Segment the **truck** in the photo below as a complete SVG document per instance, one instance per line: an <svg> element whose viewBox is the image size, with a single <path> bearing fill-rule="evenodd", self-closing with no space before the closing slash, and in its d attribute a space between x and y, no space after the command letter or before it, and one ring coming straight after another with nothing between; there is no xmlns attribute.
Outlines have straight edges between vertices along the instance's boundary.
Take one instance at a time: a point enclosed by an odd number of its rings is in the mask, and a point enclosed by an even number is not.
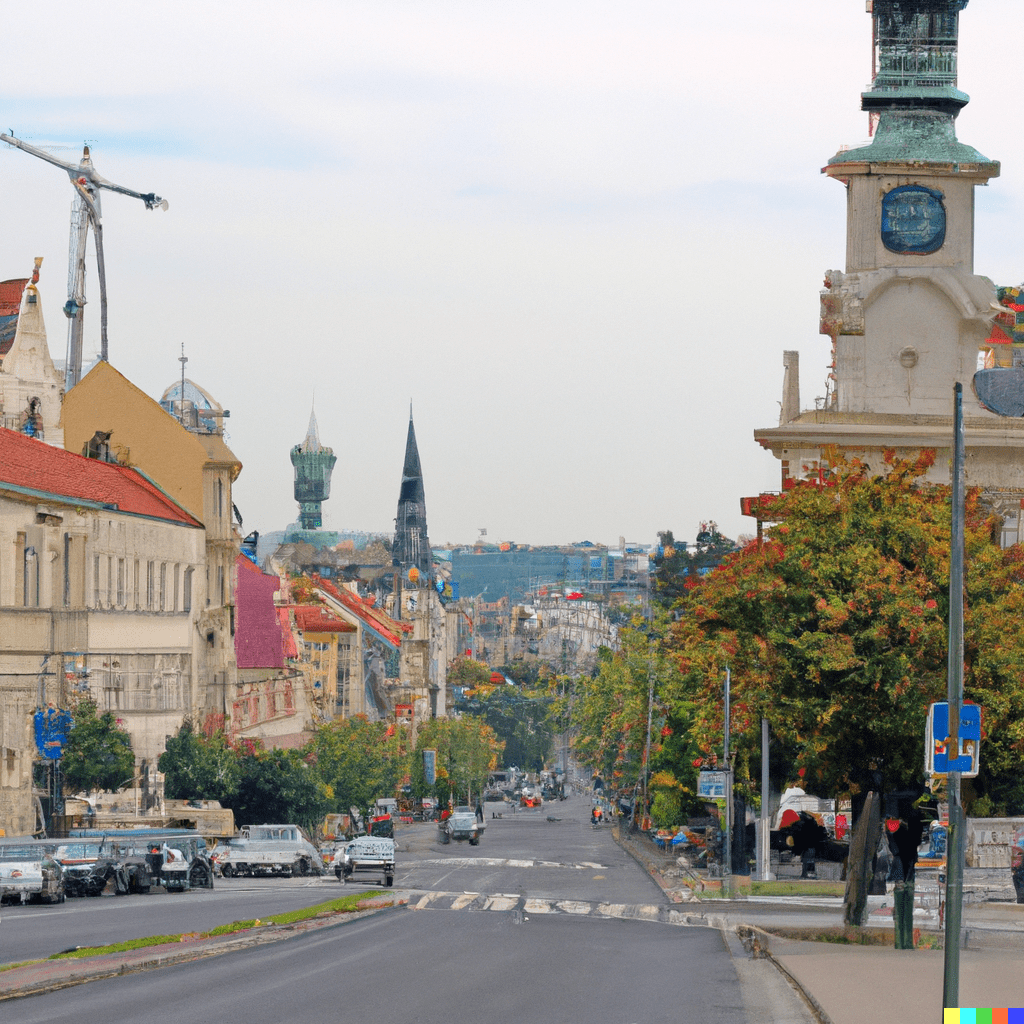
<svg viewBox="0 0 1024 1024"><path fill-rule="evenodd" d="M287 877L322 873L322 855L305 836L299 826L294 824L262 824L245 826L239 835L231 839L216 852L215 861L226 879L236 875L275 875Z"/></svg>
<svg viewBox="0 0 1024 1024"><path fill-rule="evenodd" d="M453 839L458 842L467 841L474 846L479 844L483 829L483 823L479 821L473 809L467 806L462 806L455 809L450 816L439 822L439 832L441 844L448 845Z"/></svg>
<svg viewBox="0 0 1024 1024"><path fill-rule="evenodd" d="M213 888L213 865L205 838L195 829L182 828L174 829L136 828L132 829L72 829L69 839L58 848L58 854L66 858L65 875L78 875L71 895L101 895L107 879L113 879L116 894L145 893L154 885L162 885L166 891L178 893L198 888Z"/></svg>
<svg viewBox="0 0 1024 1024"><path fill-rule="evenodd" d="M346 844L334 860L335 873L340 883L345 884L354 873L380 874L384 886L391 887L394 881L395 865L395 844L393 839L370 835L358 837Z"/></svg>
<svg viewBox="0 0 1024 1024"><path fill-rule="evenodd" d="M52 844L29 837L15 838L0 840L0 902L39 902L64 903L65 893L61 866L52 857Z"/></svg>

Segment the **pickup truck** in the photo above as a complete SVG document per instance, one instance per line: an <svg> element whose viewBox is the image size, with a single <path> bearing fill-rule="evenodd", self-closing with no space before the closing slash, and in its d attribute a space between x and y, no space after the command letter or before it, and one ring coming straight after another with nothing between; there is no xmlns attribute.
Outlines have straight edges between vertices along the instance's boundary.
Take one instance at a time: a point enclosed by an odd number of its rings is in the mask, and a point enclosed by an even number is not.
<svg viewBox="0 0 1024 1024"><path fill-rule="evenodd" d="M26 837L0 840L0 902L40 902L63 903L65 896L61 865L52 858L51 845L45 842Z"/></svg>
<svg viewBox="0 0 1024 1024"><path fill-rule="evenodd" d="M466 807L459 807L448 817L439 823L440 840L442 844L448 845L453 839L457 841L468 841L472 845L478 845L482 832L483 827L472 808Z"/></svg>
<svg viewBox="0 0 1024 1024"><path fill-rule="evenodd" d="M240 835L231 839L214 857L225 879L235 875L277 875L288 877L322 873L322 855L306 838L298 825L263 824L244 827Z"/></svg>
<svg viewBox="0 0 1024 1024"><path fill-rule="evenodd" d="M383 884L388 887L393 886L395 867L395 844L393 839L370 835L358 837L345 845L334 858L335 873L341 883L345 884L355 872L378 874L382 877Z"/></svg>

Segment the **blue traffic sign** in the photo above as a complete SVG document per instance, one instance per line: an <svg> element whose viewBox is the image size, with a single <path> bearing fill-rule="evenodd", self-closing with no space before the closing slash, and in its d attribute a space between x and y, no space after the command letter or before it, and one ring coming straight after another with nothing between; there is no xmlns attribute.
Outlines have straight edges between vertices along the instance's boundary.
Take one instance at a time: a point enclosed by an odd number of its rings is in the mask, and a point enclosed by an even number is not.
<svg viewBox="0 0 1024 1024"><path fill-rule="evenodd" d="M925 766L927 774L944 775L955 771L972 778L978 774L981 733L981 707L975 704L962 704L958 736L958 748L954 753L949 750L950 731L949 706L947 702L938 702L930 706L926 735Z"/></svg>

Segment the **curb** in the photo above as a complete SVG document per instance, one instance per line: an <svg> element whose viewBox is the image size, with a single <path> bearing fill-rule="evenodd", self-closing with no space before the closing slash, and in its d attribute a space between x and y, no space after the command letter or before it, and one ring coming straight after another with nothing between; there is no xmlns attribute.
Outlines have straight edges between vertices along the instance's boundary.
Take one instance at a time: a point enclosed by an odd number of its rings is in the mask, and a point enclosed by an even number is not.
<svg viewBox="0 0 1024 1024"><path fill-rule="evenodd" d="M157 969L175 964L217 956L260 945L283 941L311 931L343 926L354 921L389 910L399 909L406 904L397 902L388 907L373 907L350 913L340 913L322 918L313 918L287 925L276 925L242 934L243 937L199 939L143 948L134 952L111 953L62 961L39 960L0 972L0 1002L56 991L94 981ZM47 963L67 965L67 973L60 977L43 979L12 988L6 987L9 980L16 983L19 970L28 973ZM110 961L101 964L95 961Z"/></svg>
<svg viewBox="0 0 1024 1024"><path fill-rule="evenodd" d="M735 926L735 933L753 959L761 958L768 959L801 996L820 1024L834 1024L831 1018L814 997L773 955L770 948L771 935L756 926L740 924Z"/></svg>

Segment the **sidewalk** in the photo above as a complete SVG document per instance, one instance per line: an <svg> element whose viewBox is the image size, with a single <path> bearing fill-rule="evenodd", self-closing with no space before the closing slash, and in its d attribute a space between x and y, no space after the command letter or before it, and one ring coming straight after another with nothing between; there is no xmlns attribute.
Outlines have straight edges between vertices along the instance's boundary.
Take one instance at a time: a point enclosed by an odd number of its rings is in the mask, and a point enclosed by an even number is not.
<svg viewBox="0 0 1024 1024"><path fill-rule="evenodd" d="M877 1018L908 1024L938 1024L942 1019L944 955L940 949L896 950L890 948L793 941L772 936L767 938L767 954L801 988L827 1024L860 1024ZM1003 1007L1024 1005L1024 975L1021 971L1020 949L965 950L960 952L959 1003L961 1007Z"/></svg>
<svg viewBox="0 0 1024 1024"><path fill-rule="evenodd" d="M791 922L785 908L801 907L811 914L820 911L820 931L832 931L841 902L826 910L826 902L809 896L699 901L699 886L688 886L670 858L629 836L617 835L618 842L637 859L673 902L698 901L726 928L741 930L750 956L770 958L801 990L823 1024L863 1024L877 1018L907 1024L938 1024L942 1019L944 952L940 949L895 950L892 946L866 946L835 942L803 941L767 933L764 916L767 907L778 906L780 926ZM972 903L964 907L963 926L967 947L960 952L959 1003L961 1007L1024 1007L1024 905L1004 903ZM928 937L941 938L937 887L924 884L915 903L914 924ZM892 929L892 896L870 898L867 928L876 933ZM744 924L744 908L757 913L759 927Z"/></svg>

